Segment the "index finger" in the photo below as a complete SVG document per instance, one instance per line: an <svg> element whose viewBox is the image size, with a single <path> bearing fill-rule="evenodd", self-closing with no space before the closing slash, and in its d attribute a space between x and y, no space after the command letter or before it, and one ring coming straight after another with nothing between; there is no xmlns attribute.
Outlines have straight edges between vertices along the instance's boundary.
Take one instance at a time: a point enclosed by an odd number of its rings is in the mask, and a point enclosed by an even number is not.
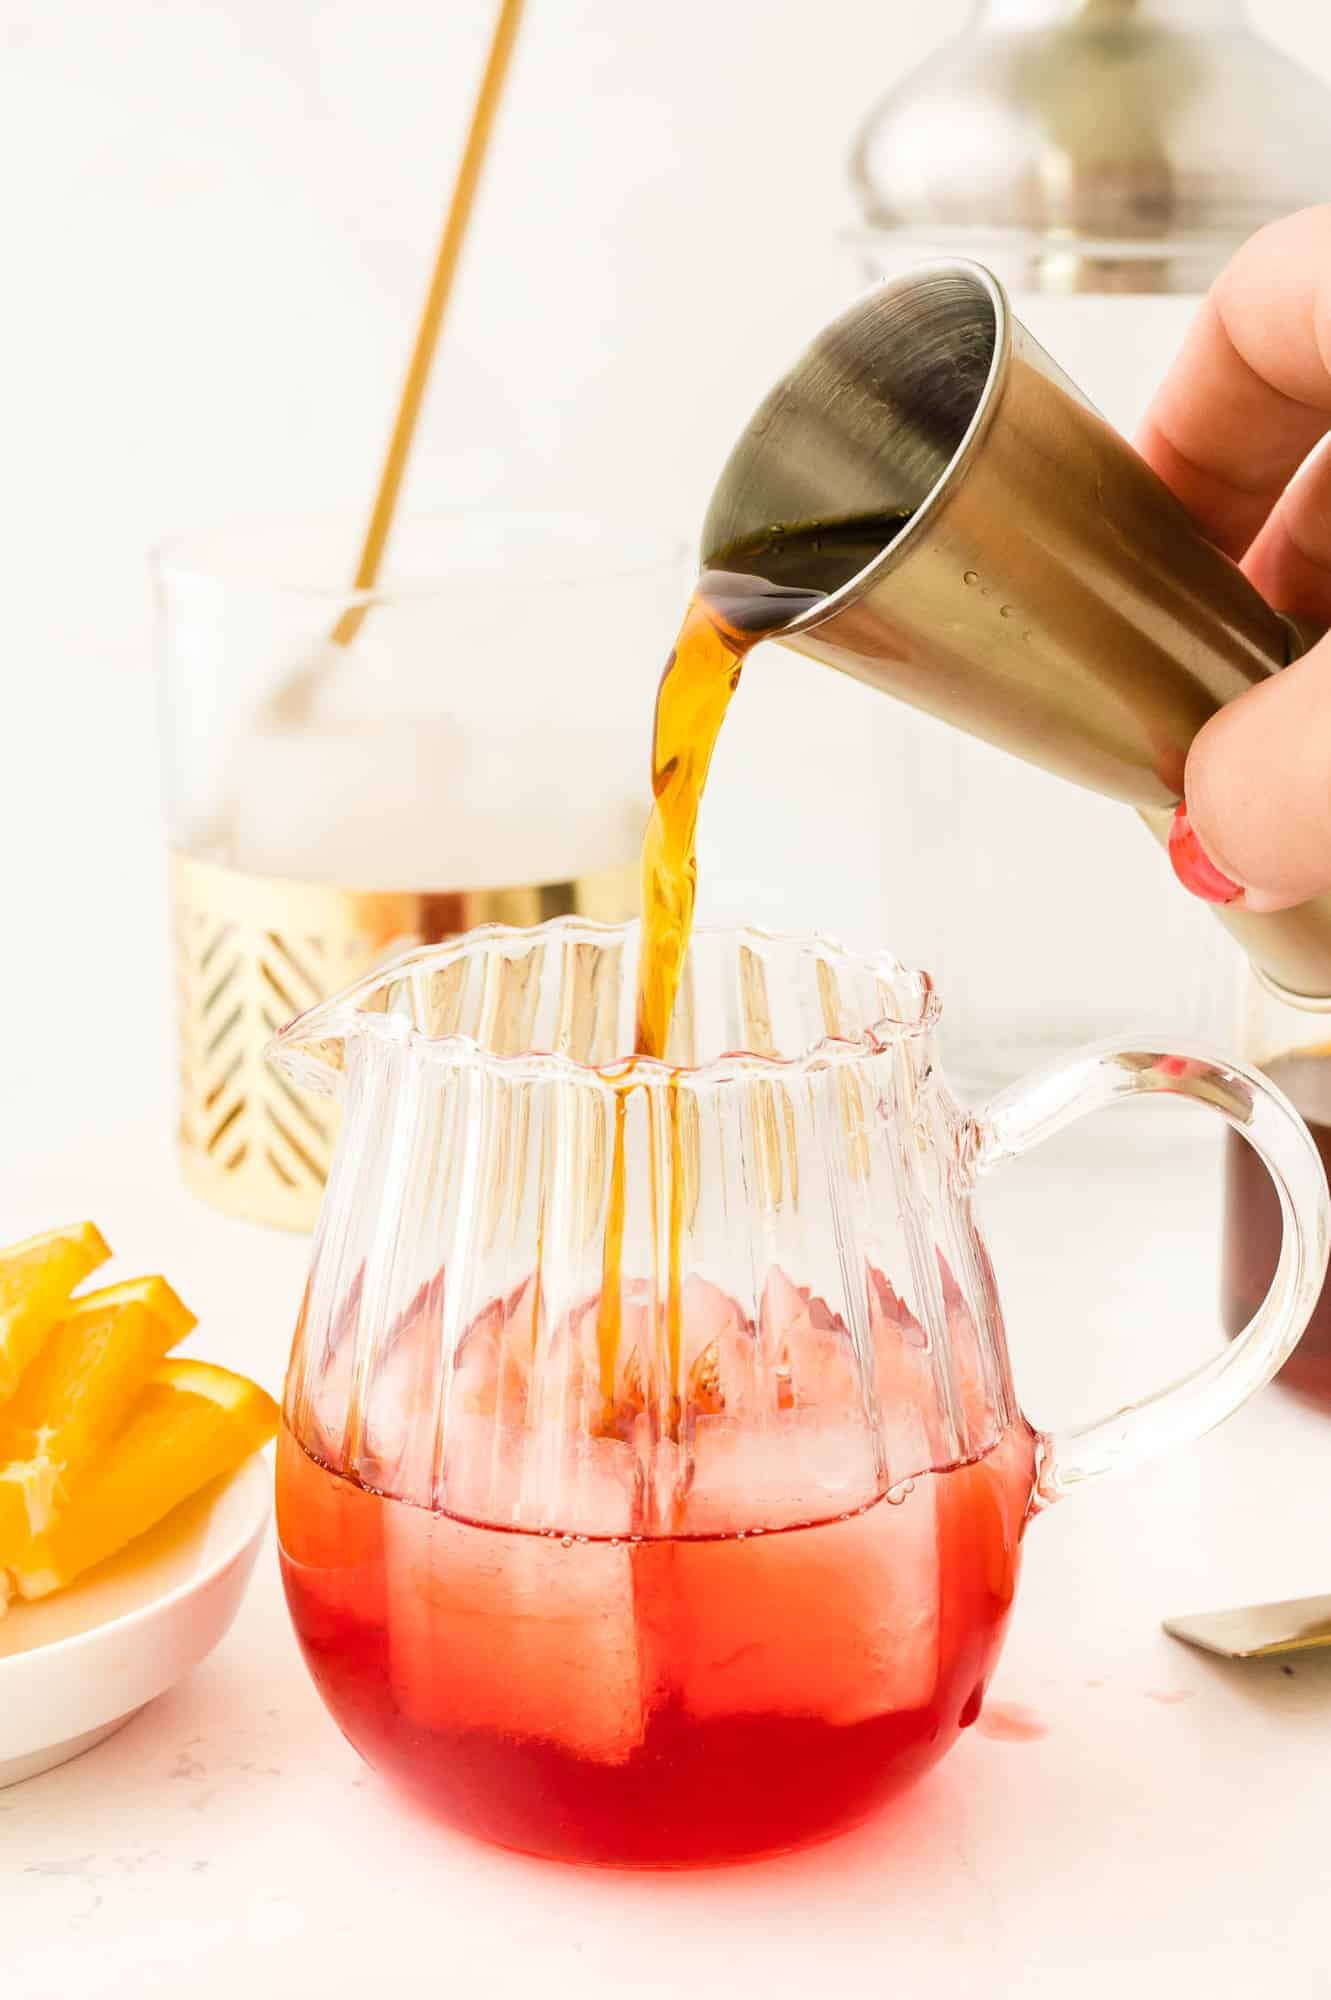
<svg viewBox="0 0 1331 2000"><path fill-rule="evenodd" d="M1219 276L1153 401L1137 441L1142 454L1189 509L1210 538L1237 560L1247 550L1299 466L1331 425L1331 204L1307 210L1267 226L1245 244Z"/></svg>

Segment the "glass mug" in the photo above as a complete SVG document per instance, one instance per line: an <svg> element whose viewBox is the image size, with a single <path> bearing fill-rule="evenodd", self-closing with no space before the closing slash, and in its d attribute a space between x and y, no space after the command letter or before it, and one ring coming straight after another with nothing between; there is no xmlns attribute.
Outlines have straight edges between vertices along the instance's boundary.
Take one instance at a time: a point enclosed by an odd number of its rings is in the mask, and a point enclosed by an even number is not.
<svg viewBox="0 0 1331 2000"><path fill-rule="evenodd" d="M815 942L738 930L694 937L666 1062L624 1056L632 1047L637 930L562 919L528 931L495 927L409 955L290 1025L273 1047L286 1078L340 1096L343 1116L288 1377L278 1471L278 1527L287 1598L308 1665L332 1714L360 1753L444 1819L502 1844L569 1860L658 1866L721 1861L787 1849L851 1826L941 1756L978 1713L1011 1608L1025 1521L1077 1483L1203 1431L1235 1409L1289 1354L1317 1296L1327 1258L1327 1183L1305 1127L1259 1075L1219 1060L1100 1045L1034 1076L972 1115L953 1099L934 1062L938 1005L927 976ZM1198 1099L1246 1134L1275 1181L1285 1232L1269 1294L1238 1341L1137 1408L1068 1435L1033 1432L1014 1399L993 1272L971 1208L976 1176L1115 1098L1165 1093Z"/></svg>

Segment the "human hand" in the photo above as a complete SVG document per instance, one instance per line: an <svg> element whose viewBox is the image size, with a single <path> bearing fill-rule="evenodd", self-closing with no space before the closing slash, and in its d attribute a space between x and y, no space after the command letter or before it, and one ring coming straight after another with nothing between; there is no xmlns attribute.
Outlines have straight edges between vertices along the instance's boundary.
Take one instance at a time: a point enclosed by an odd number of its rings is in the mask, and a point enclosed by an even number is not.
<svg viewBox="0 0 1331 2000"><path fill-rule="evenodd" d="M1137 444L1145 458L1191 511L1208 537L1234 558L1273 607L1316 624L1331 625L1331 455L1315 449L1331 429L1331 205L1310 209L1266 227L1242 247L1217 281L1151 405ZM1177 822L1170 850L1182 878L1196 893L1263 912L1289 907L1331 887L1331 635L1290 666L1226 706L1205 725L1192 744L1185 772L1186 814Z"/></svg>

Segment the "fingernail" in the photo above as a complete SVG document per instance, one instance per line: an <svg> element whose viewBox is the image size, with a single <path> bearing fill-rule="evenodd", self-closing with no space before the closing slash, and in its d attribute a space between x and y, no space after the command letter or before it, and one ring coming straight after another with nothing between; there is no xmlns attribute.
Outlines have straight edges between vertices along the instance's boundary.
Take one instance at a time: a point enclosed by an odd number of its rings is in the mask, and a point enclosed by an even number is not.
<svg viewBox="0 0 1331 2000"><path fill-rule="evenodd" d="M1251 914L1267 914L1277 912L1290 907L1290 899L1286 896L1247 888L1243 893L1244 907Z"/></svg>
<svg viewBox="0 0 1331 2000"><path fill-rule="evenodd" d="M1242 886L1229 878L1207 856L1191 823L1185 802L1181 801L1176 809L1169 833L1168 851L1177 879L1194 896L1213 904L1229 904L1245 893ZM1252 896L1247 898L1248 908L1257 908Z"/></svg>

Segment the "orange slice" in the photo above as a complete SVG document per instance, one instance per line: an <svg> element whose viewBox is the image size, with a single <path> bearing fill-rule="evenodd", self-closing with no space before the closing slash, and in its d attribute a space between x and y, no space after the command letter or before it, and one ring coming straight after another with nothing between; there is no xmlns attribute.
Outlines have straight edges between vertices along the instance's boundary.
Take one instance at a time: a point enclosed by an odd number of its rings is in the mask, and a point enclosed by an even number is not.
<svg viewBox="0 0 1331 2000"><path fill-rule="evenodd" d="M79 1283L110 1256L109 1248L93 1223L83 1222L22 1241L0 1252L0 1404L10 1397Z"/></svg>
<svg viewBox="0 0 1331 2000"><path fill-rule="evenodd" d="M13 1566L26 1543L47 1529L81 1470L107 1449L129 1415L152 1367L195 1325L195 1318L161 1276L151 1276L104 1288L73 1301L46 1338L9 1402L0 1408L0 1569Z"/></svg>
<svg viewBox="0 0 1331 2000"><path fill-rule="evenodd" d="M46 1532L35 1538L12 1567L17 1588L24 1598L38 1598L58 1589L140 1536L201 1487L234 1469L275 1435L279 1416L277 1404L252 1381L206 1362L180 1359L157 1363L123 1430L97 1466L80 1479L70 1501Z"/></svg>

